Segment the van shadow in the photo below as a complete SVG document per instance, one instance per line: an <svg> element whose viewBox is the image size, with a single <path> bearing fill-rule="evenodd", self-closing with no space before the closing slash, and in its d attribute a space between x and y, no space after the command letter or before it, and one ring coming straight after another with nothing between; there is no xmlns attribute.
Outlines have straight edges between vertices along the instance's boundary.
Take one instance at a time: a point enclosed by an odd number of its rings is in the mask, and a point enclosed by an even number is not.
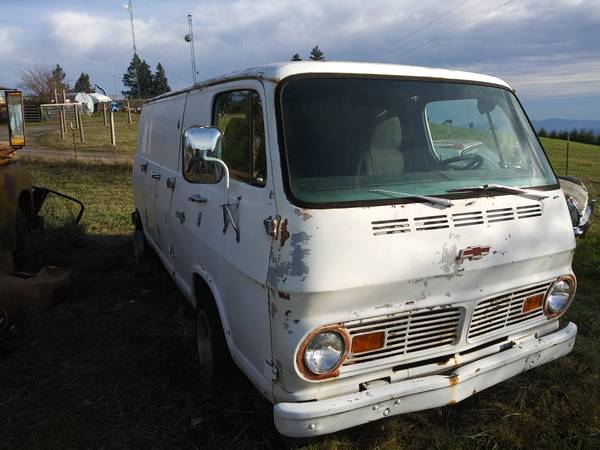
<svg viewBox="0 0 600 450"><path fill-rule="evenodd" d="M79 228L52 230L34 238L34 244L27 254L16 260L18 271L33 272L48 264L68 268L72 273L71 283L53 307L36 317L21 317L11 321L11 328L0 337L14 348L0 355L0 372L2 376L2 398L0 414L11 419L0 426L0 435L8 438L9 447L96 447L101 436L108 446L143 447L221 447L227 445L279 447L288 445L272 425L272 407L240 372L234 375L229 383L212 390L201 384L196 362L192 310L155 256L140 264L136 264L129 235L87 235Z"/></svg>

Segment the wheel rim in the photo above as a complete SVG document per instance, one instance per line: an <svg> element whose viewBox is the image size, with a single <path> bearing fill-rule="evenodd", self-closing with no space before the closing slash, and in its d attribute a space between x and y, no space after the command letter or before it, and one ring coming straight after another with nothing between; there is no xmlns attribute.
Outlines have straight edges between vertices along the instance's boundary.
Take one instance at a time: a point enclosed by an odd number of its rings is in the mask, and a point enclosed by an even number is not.
<svg viewBox="0 0 600 450"><path fill-rule="evenodd" d="M196 342L199 364L203 378L206 378L208 382L212 377L214 366L212 347L211 332L207 317L204 311L200 310L198 313L196 323Z"/></svg>

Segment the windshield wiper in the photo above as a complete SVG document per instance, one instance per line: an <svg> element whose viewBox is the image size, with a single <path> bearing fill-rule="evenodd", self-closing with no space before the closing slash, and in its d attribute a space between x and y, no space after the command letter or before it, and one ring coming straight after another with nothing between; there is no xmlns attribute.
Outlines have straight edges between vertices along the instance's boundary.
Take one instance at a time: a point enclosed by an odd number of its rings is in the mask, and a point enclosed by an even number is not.
<svg viewBox="0 0 600 450"><path fill-rule="evenodd" d="M485 185L469 187L452 189L447 190L447 192L452 193L462 192L481 191L496 191L509 193L523 195L533 197L541 200L548 198L548 195L543 194L532 190L524 189L505 185L493 184L485 184Z"/></svg>
<svg viewBox="0 0 600 450"><path fill-rule="evenodd" d="M393 196L398 196L408 198L412 198L421 200L432 203L441 205L447 207L451 207L455 205L452 202L446 199L435 197L413 194L387 190L381 189L370 189L369 192L387 194Z"/></svg>

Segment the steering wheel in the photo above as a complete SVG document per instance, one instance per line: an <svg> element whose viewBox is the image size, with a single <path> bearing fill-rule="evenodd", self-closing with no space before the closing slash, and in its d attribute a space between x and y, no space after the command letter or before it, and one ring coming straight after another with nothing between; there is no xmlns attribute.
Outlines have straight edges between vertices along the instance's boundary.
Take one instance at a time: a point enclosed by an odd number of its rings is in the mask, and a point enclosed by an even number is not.
<svg viewBox="0 0 600 450"><path fill-rule="evenodd" d="M465 170L476 169L480 168L484 161L484 160L480 155L476 154L466 153L461 154L461 155L445 159L440 161L442 165L450 169L461 170ZM453 163L463 163L463 165L454 166Z"/></svg>

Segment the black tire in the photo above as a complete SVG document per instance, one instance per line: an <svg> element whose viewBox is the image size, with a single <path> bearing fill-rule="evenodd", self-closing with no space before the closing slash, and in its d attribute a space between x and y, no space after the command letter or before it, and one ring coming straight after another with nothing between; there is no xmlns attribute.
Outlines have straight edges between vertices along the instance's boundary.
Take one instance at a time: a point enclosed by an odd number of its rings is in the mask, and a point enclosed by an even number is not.
<svg viewBox="0 0 600 450"><path fill-rule="evenodd" d="M132 236L133 252L136 263L140 263L147 259L147 244L144 233L143 231L139 231L135 230Z"/></svg>
<svg viewBox="0 0 600 450"><path fill-rule="evenodd" d="M16 213L15 224L16 246L15 250L15 254L20 254L26 251L30 246L30 242L29 227L26 215L22 208L18 206Z"/></svg>
<svg viewBox="0 0 600 450"><path fill-rule="evenodd" d="M216 307L211 299L209 304L202 302L197 309L196 313L195 328L195 336L198 361L202 382L211 388L216 386L222 381L230 380L236 369L235 365L231 357L221 321Z"/></svg>
<svg viewBox="0 0 600 450"><path fill-rule="evenodd" d="M148 259L149 248L143 229L143 225L140 217L136 209L136 211L132 213L132 221L135 228L132 237L133 252L135 261L138 265Z"/></svg>

